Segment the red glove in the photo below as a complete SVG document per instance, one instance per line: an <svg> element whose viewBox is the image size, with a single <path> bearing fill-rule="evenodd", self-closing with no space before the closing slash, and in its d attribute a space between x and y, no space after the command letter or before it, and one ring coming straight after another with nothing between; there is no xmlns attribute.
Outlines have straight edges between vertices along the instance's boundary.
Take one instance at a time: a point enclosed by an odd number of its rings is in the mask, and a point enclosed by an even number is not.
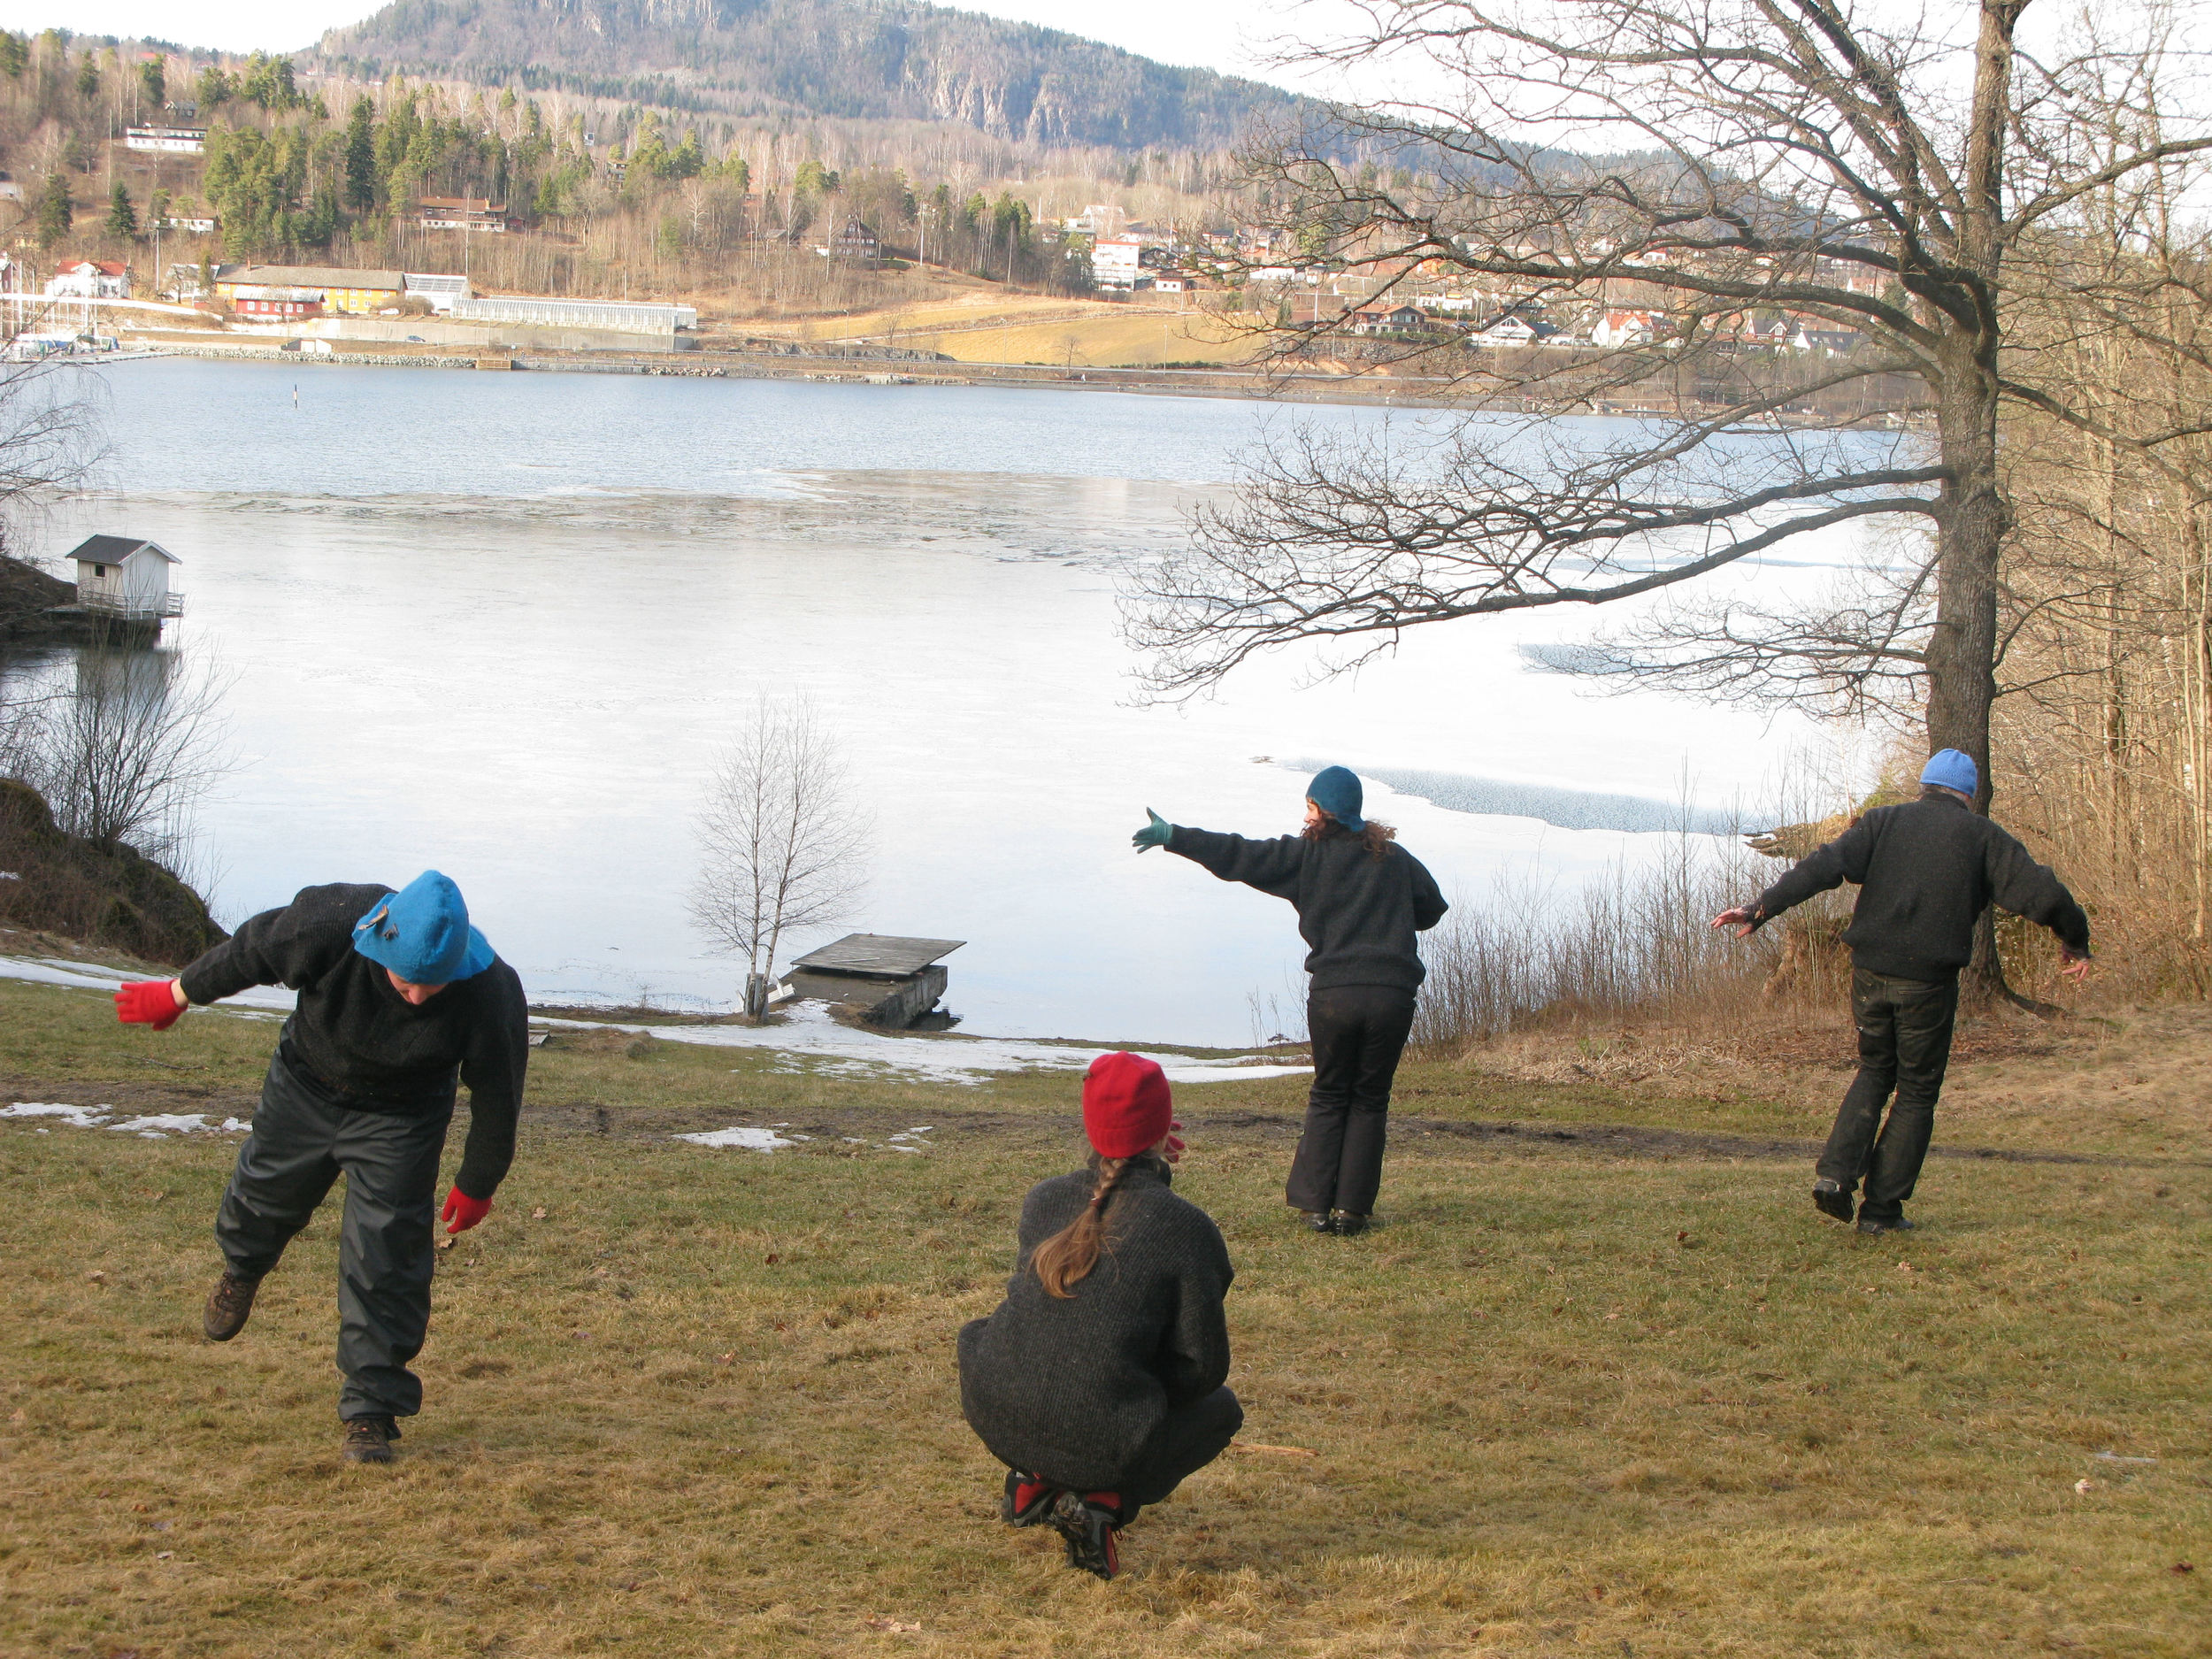
<svg viewBox="0 0 2212 1659"><path fill-rule="evenodd" d="M146 1024L157 1031L166 1030L177 1021L184 1011L175 995L173 980L127 982L113 994L119 1022Z"/></svg>
<svg viewBox="0 0 2212 1659"><path fill-rule="evenodd" d="M492 1209L492 1200L472 1198L456 1186L449 1190L441 1218L448 1223L448 1234L455 1234L472 1228L482 1221Z"/></svg>

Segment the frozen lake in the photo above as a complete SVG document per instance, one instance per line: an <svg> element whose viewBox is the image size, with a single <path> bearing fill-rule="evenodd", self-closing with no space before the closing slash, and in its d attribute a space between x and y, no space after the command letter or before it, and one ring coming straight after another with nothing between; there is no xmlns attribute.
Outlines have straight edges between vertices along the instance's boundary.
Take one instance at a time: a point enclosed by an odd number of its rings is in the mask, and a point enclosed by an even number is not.
<svg viewBox="0 0 2212 1659"><path fill-rule="evenodd" d="M1302 954L1288 907L1127 842L1149 805L1174 821L1269 834L1295 826L1307 760L1492 780L1727 806L1769 791L1801 728L1655 697L1594 698L1524 662L1516 645L1579 638L1595 618L1543 615L1427 628L1354 680L1303 687L1308 664L1285 655L1240 673L1216 700L1184 710L1135 708L1114 603L1118 569L1182 537L1184 511L1233 476L1233 457L1272 419L1371 424L1405 412L1052 391L324 369L164 360L106 368L104 488L18 531L18 550L53 558L93 529L154 538L180 557L188 610L175 645L216 656L235 681L227 707L241 764L200 815L219 916L232 922L316 880L405 880L426 865L449 872L535 998L732 1002L741 970L708 952L683 910L695 861L689 822L718 752L754 691L808 692L840 733L876 826L870 887L853 929L960 938L948 1002L972 1032L1129 1041L1250 1041L1249 993L1288 995ZM1566 887L1614 860L1655 853L1655 835L1455 810L1377 787L1369 803L1469 903L1502 867L1538 864ZM1803 580L1801 561L1745 580Z"/></svg>

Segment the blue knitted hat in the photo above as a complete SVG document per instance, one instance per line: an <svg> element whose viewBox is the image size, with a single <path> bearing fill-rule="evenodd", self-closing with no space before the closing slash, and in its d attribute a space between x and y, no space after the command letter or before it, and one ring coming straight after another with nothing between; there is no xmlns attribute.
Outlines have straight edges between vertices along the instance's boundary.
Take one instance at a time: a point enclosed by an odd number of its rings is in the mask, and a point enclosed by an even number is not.
<svg viewBox="0 0 2212 1659"><path fill-rule="evenodd" d="M470 925L466 907L457 884L438 872L427 870L403 889L382 898L354 926L354 949L413 985L442 985L472 978L489 966L496 956L483 935Z"/></svg>
<svg viewBox="0 0 2212 1659"><path fill-rule="evenodd" d="M1932 755L1920 776L1921 783L1951 789L1970 797L1978 789L1978 774L1976 764L1970 757L1955 749L1946 749Z"/></svg>
<svg viewBox="0 0 2212 1659"><path fill-rule="evenodd" d="M1362 816L1363 787L1357 774L1340 765L1331 765L1316 774L1310 784L1306 797L1348 831L1358 833L1363 830L1366 823Z"/></svg>

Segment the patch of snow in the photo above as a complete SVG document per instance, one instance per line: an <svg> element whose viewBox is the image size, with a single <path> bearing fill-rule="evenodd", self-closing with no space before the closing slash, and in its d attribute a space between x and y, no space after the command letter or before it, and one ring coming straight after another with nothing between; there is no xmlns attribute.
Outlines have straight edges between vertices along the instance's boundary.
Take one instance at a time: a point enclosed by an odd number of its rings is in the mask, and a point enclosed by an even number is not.
<svg viewBox="0 0 2212 1659"><path fill-rule="evenodd" d="M1033 1040L900 1035L846 1025L833 1018L828 1003L810 1000L795 1002L784 1023L769 1025L646 1025L571 1019L539 1018L536 1022L558 1028L649 1032L657 1039L713 1047L756 1048L775 1053L786 1063L782 1069L857 1077L902 1075L950 1084L974 1085L994 1073L1045 1071L1080 1072L1106 1049ZM1264 1079L1308 1073L1311 1067L1245 1063L1258 1056L1202 1059L1176 1056L1163 1065L1170 1082L1182 1084Z"/></svg>
<svg viewBox="0 0 2212 1659"><path fill-rule="evenodd" d="M708 1147L733 1147L766 1153L797 1144L797 1141L778 1135L773 1129L745 1126L733 1126L718 1131L676 1134L673 1139Z"/></svg>
<svg viewBox="0 0 2212 1659"><path fill-rule="evenodd" d="M70 1104L46 1102L16 1102L0 1110L0 1117L21 1118L58 1118L78 1127L89 1128L99 1125L110 1113L110 1108L87 1109Z"/></svg>
<svg viewBox="0 0 2212 1659"><path fill-rule="evenodd" d="M117 1109L106 1104L89 1109L65 1103L15 1102L0 1110L0 1118L56 1118L75 1127L139 1134L142 1138L165 1139L172 1133L243 1133L250 1130L250 1124L230 1117L219 1124L209 1124L204 1114L148 1114L110 1123Z"/></svg>

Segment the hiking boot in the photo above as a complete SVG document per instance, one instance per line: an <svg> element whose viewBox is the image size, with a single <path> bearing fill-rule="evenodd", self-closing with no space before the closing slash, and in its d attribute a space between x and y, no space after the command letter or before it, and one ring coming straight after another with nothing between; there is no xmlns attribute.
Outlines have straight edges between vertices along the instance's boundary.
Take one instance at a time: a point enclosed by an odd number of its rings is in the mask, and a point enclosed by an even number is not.
<svg viewBox="0 0 2212 1659"><path fill-rule="evenodd" d="M1368 1230L1372 1218L1368 1215L1337 1210L1330 1213L1330 1230L1339 1236L1356 1236Z"/></svg>
<svg viewBox="0 0 2212 1659"><path fill-rule="evenodd" d="M1876 1234L1892 1232L1912 1230L1916 1224L1902 1215L1890 1217L1862 1217L1857 1224L1857 1231L1863 1233Z"/></svg>
<svg viewBox="0 0 2212 1659"><path fill-rule="evenodd" d="M401 1436L394 1417L388 1416L371 1416L345 1419L342 1453L345 1461L357 1463L388 1464L395 1460L391 1443Z"/></svg>
<svg viewBox="0 0 2212 1659"><path fill-rule="evenodd" d="M1048 1510L1059 1490L1039 1478L1010 1470L1006 1475L1001 1510L1002 1520L1008 1525L1018 1527L1033 1526L1044 1520Z"/></svg>
<svg viewBox="0 0 2212 1659"><path fill-rule="evenodd" d="M1118 1565L1115 1531L1115 1510L1069 1491L1061 1491L1054 1500L1049 1515L1050 1523L1064 1540L1068 1565L1109 1580L1115 1577Z"/></svg>
<svg viewBox="0 0 2212 1659"><path fill-rule="evenodd" d="M1813 1202L1822 1213L1846 1224L1854 1220L1855 1204L1852 1195L1835 1179L1823 1178L1816 1180L1812 1190Z"/></svg>
<svg viewBox="0 0 2212 1659"><path fill-rule="evenodd" d="M236 1335L248 1322L260 1281L259 1278L242 1278L226 1271L207 1296L204 1310L204 1331L210 1341L226 1342Z"/></svg>
<svg viewBox="0 0 2212 1659"><path fill-rule="evenodd" d="M1319 1234L1329 1234L1335 1231L1329 1212L1325 1210L1302 1210L1300 1214L1303 1221L1311 1231Z"/></svg>

